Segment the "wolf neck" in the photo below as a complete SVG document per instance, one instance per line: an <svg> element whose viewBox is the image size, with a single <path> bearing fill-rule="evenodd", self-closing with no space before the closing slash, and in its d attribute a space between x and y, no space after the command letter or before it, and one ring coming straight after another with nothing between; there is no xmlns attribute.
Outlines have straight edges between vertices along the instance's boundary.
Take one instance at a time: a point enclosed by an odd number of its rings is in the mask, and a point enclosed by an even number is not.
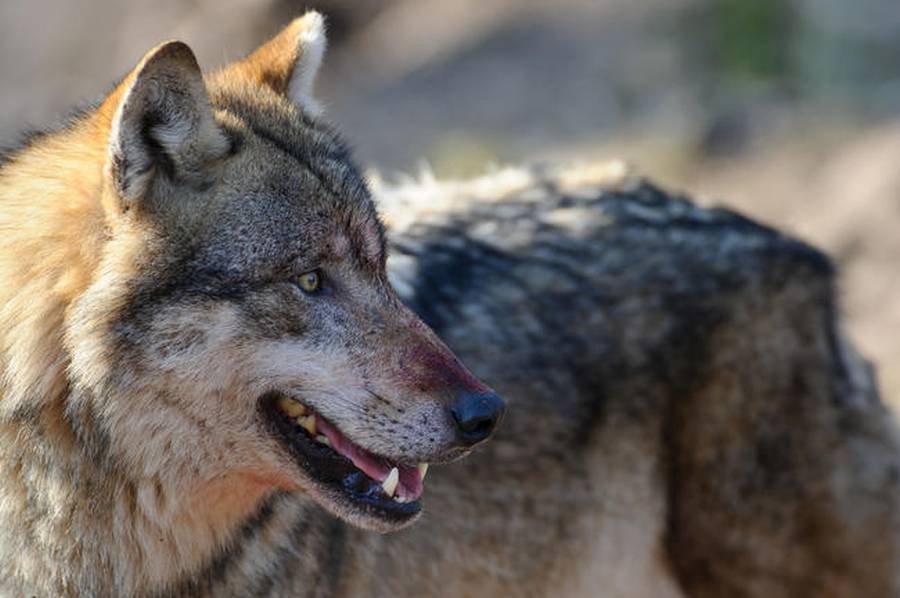
<svg viewBox="0 0 900 598"><path fill-rule="evenodd" d="M40 138L18 154L0 172L0 281L0 366L5 370L0 389L0 419L48 402L66 392L66 357L63 348L64 319L67 306L87 287L94 272L105 232L100 196L105 143L93 116L73 125L66 131Z"/></svg>
<svg viewBox="0 0 900 598"><path fill-rule="evenodd" d="M91 429L90 415L71 411L63 400L56 399L33 413L0 423L0 502L4 507L0 512L0 595L32 592L41 595L132 595L166 590L196 576L220 555L236 549L240 531L273 496L271 480L257 478L252 472L233 472L190 487L178 480L192 480L191 472L177 471L147 475L129 475L94 451L97 440L90 437L103 431ZM4 568L16 562L16 574Z"/></svg>
<svg viewBox="0 0 900 598"><path fill-rule="evenodd" d="M67 391L66 377L67 357L63 346L65 311L89 285L96 272L109 228L107 218L109 200L104 192L104 174L113 115L126 88L124 81L96 110L75 120L59 132L39 136L25 148L13 154L6 165L0 162L0 329L0 421L24 409L35 409L36 404L47 403Z"/></svg>
<svg viewBox="0 0 900 598"><path fill-rule="evenodd" d="M267 480L256 479L250 471L209 478L200 488L185 488L172 481L179 473L127 477L103 464L87 447L110 442L100 430L91 431L90 414L74 410L67 370L71 363L64 347L67 308L92 282L107 234L106 212L102 204L108 116L102 109L60 133L40 138L0 170L0 320L0 479L6 480L0 489L0 593L31 587L39 594L71 593L109 594L109 588L153 587L175 575L197 567L224 544L272 492ZM17 576L3 568L11 562L20 564ZM94 443L86 443L83 435L95 432ZM196 502L188 510L186 498Z"/></svg>

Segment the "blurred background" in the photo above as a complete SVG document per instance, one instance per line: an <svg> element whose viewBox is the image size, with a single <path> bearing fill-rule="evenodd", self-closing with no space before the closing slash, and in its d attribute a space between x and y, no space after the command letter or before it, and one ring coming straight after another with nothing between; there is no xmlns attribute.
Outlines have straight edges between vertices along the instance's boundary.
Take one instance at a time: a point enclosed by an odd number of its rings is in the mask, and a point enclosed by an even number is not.
<svg viewBox="0 0 900 598"><path fill-rule="evenodd" d="M580 161L622 157L658 182L707 202L727 204L827 249L842 269L842 304L852 336L877 365L885 398L900 406L900 6L893 0L332 0L298 2L293 0L3 0L0 4L0 139L10 143L27 126L49 124L76 104L99 97L151 47L171 37L189 42L207 69L239 57L307 8L317 8L328 16L331 46L317 87L331 117L355 145L360 161L388 178L427 167L442 177L480 175L492 165L553 160Z"/></svg>

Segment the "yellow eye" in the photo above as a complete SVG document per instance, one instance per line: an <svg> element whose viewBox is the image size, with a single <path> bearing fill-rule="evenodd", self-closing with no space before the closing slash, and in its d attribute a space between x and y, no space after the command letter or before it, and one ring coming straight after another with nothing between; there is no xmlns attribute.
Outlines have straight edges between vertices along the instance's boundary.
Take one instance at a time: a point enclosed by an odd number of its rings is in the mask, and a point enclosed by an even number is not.
<svg viewBox="0 0 900 598"><path fill-rule="evenodd" d="M318 271L310 271L300 275L298 282L299 287L306 293L313 293L320 289L321 281L321 277Z"/></svg>

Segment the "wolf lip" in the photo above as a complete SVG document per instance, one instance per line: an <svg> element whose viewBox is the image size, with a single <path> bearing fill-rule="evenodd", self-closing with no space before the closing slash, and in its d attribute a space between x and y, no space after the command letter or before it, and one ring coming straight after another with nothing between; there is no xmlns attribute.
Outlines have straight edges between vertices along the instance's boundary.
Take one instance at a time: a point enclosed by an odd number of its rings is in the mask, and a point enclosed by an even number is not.
<svg viewBox="0 0 900 598"><path fill-rule="evenodd" d="M300 465L317 481L333 493L337 493L368 512L392 519L405 519L416 515L420 509L419 500L423 490L423 482L427 464L411 465L395 462L371 452L353 443L332 424L317 414L310 408L279 393L271 393L263 397L261 405L272 430L287 446Z"/></svg>
<svg viewBox="0 0 900 598"><path fill-rule="evenodd" d="M325 436L331 449L350 460L356 467L372 479L384 485L393 475L397 478L394 483L393 491L387 493L401 499L401 503L419 499L423 490L423 481L418 467L406 465L399 463L393 463L387 459L376 455L352 443L335 426L316 415L317 430ZM392 473L395 468L397 473Z"/></svg>

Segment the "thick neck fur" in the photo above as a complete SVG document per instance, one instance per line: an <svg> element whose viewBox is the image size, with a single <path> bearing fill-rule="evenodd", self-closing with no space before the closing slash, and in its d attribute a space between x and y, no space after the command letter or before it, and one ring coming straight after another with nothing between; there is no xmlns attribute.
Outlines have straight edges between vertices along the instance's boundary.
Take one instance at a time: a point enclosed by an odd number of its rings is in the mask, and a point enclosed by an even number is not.
<svg viewBox="0 0 900 598"><path fill-rule="evenodd" d="M92 284L109 228L104 204L104 165L114 95L98 111L61 132L39 139L0 169L0 381L0 505L0 590L43 595L104 594L114 587L118 594L133 594L136 588L153 589L203 565L273 489L272 483L249 471L207 476L190 488L177 480L197 480L196 472L162 471L128 474L86 449L103 444L102 431L92 424L90 396L73 396L64 336L67 309Z"/></svg>

